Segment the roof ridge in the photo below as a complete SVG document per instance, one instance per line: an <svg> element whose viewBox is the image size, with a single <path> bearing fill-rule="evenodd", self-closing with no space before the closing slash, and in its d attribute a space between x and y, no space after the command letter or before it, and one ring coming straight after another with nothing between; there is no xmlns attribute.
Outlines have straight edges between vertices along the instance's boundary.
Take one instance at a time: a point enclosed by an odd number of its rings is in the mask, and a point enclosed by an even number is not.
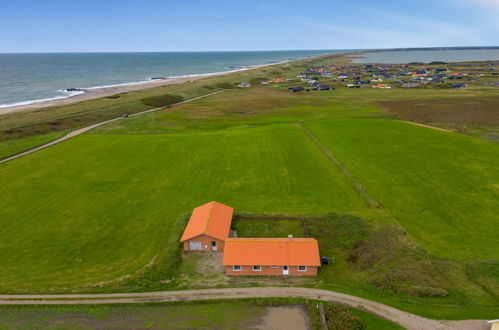
<svg viewBox="0 0 499 330"><path fill-rule="evenodd" d="M209 206L209 210L207 218L205 220L205 224L203 232L204 233L206 234L208 227L209 221L211 218L212 213L214 205L214 201L207 203Z"/></svg>

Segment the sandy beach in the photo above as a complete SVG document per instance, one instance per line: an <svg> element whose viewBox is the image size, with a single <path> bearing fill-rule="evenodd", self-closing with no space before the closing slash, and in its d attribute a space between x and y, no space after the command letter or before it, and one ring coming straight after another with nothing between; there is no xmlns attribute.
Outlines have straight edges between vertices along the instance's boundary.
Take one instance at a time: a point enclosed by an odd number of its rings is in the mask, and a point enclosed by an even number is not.
<svg viewBox="0 0 499 330"><path fill-rule="evenodd" d="M80 89L85 92L71 97L60 99L41 102L24 105L0 108L0 115L5 114L54 106L59 106L78 102L112 95L116 94L156 87L174 84L178 84L210 77L223 75L242 70L235 70L233 71L221 72L188 76L160 79L123 85L96 88ZM263 65L255 66L244 70L253 69L257 67L262 67Z"/></svg>

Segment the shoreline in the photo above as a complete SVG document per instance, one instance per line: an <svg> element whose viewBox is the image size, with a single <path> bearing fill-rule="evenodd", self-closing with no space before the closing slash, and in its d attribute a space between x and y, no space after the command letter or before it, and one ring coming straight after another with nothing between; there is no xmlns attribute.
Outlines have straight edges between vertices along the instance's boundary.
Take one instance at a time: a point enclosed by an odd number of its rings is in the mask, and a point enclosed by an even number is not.
<svg viewBox="0 0 499 330"><path fill-rule="evenodd" d="M55 98L48 100L43 100L24 101L27 102L33 102L33 103L8 106L0 108L0 115L43 108L57 106L66 105L79 102L113 95L123 93L158 87L175 84L179 84L200 79L227 74L240 71L254 69L252 68L228 71L196 75L173 77L161 79L154 79L146 81L120 84L100 87L80 88L78 89L79 93L65 97Z"/></svg>
<svg viewBox="0 0 499 330"><path fill-rule="evenodd" d="M326 53L316 56L306 57L264 64L245 66L237 69L211 73L205 73L170 77L112 85L83 88L77 88L73 95L56 97L49 99L31 100L15 103L11 106L0 107L0 115L32 110L49 107L56 106L66 105L113 95L123 93L141 90L151 88L183 83L211 77L218 76L270 66L277 65L310 58L330 55L336 53ZM19 103L33 102L26 104Z"/></svg>

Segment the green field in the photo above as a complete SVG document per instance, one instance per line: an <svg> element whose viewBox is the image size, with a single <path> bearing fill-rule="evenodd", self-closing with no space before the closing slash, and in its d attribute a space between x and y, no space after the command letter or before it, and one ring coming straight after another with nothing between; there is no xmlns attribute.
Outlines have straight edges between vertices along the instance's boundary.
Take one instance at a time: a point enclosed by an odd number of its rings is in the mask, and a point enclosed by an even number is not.
<svg viewBox="0 0 499 330"><path fill-rule="evenodd" d="M85 135L13 162L2 164L0 174L0 194L5 197L0 200L1 237L0 252L3 256L0 271L0 289L5 292L62 291L110 280L138 271L164 249L176 249L183 224L174 221L182 214L189 213L193 207L212 200L220 201L245 211L305 214L305 213L346 212L362 207L362 202L349 183L336 168L332 167L313 144L303 137L303 133L295 126L276 126L252 129L244 129L218 133L182 135ZM315 193L318 188L322 193Z"/></svg>
<svg viewBox="0 0 499 330"><path fill-rule="evenodd" d="M233 224L240 237L278 236L317 237L322 254L335 259L335 264L322 268L316 281L282 283L320 287L358 295L433 318L493 318L499 299L499 273L497 229L499 202L499 145L488 140L397 122L395 112L385 112L377 102L408 100L415 104L436 100L453 105L464 99L497 98L499 89L472 88L463 90L435 89L338 89L333 92L288 93L285 86L258 87L231 90L196 101L117 121L52 147L0 165L0 293L116 292L210 287L209 281L188 282L201 258L183 258L178 240L192 208L213 200L230 205L240 214L299 216L294 220L237 219ZM188 98L226 88L228 82L283 76L292 78L313 60L232 74L179 85L163 87L60 107L0 117L0 159L58 137L68 130L101 120L152 108L144 99L167 93ZM213 283L223 286L279 285L275 282L227 280L220 272ZM344 169L380 204L380 208L369 207ZM327 155L328 151L344 166L343 170Z"/></svg>
<svg viewBox="0 0 499 330"><path fill-rule="evenodd" d="M57 139L65 134L62 132L58 132L54 133L50 133L41 135L37 135L26 137L19 139L10 140L2 142L0 142L0 160L19 153L37 146L51 141Z"/></svg>
<svg viewBox="0 0 499 330"><path fill-rule="evenodd" d="M456 134L441 132L395 121L383 120L331 120L306 123L306 127L362 182L367 189L417 241L434 253L442 256L464 258L499 258L499 252L497 248L498 239L496 233L497 223L491 219L497 219L499 194L499 145L489 142Z"/></svg>

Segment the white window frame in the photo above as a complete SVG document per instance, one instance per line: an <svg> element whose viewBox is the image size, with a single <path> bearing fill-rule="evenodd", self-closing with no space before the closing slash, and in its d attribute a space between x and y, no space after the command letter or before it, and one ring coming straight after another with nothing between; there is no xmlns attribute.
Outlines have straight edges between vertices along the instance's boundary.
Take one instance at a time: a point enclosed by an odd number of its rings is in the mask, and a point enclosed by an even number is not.
<svg viewBox="0 0 499 330"><path fill-rule="evenodd" d="M307 266L298 266L298 271L303 272L307 271ZM303 267L303 269L299 269L302 267Z"/></svg>
<svg viewBox="0 0 499 330"><path fill-rule="evenodd" d="M258 266L254 265L253 267L253 271L256 272L261 272L262 268L262 266ZM258 268L258 269L255 268L259 267Z"/></svg>
<svg viewBox="0 0 499 330"><path fill-rule="evenodd" d="M242 266L238 265L233 265L233 271L237 272L238 271L242 271ZM238 268L240 269L237 269Z"/></svg>
<svg viewBox="0 0 499 330"><path fill-rule="evenodd" d="M276 269L280 267L277 265L272 265L271 268Z"/></svg>

